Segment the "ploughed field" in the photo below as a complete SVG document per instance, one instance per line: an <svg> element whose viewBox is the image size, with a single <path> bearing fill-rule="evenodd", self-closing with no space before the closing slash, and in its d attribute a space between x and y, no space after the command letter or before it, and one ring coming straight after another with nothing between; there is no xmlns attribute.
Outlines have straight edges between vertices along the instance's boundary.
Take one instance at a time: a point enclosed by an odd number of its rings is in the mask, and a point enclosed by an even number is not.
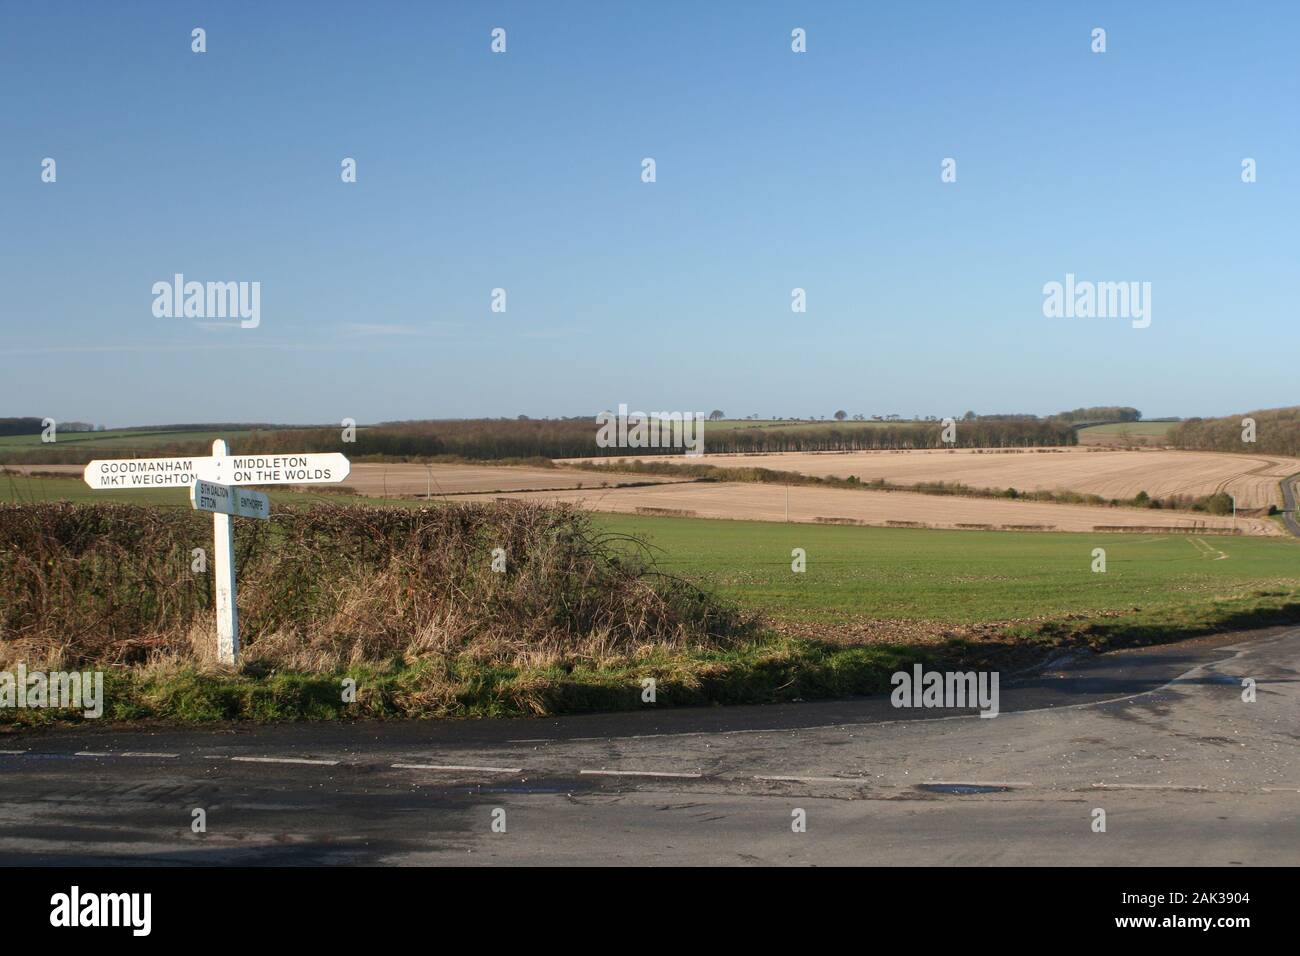
<svg viewBox="0 0 1300 956"><path fill-rule="evenodd" d="M952 529L1092 532L1110 529L1155 529L1228 533L1233 527L1233 517L1182 511L1047 503L795 485L790 487L769 483L694 482L638 487L509 493L508 497L537 501L566 501L598 511L632 514L783 522L788 512L789 521L800 523L942 528ZM1235 524L1244 535L1282 535L1280 526L1269 519L1238 517Z"/></svg>
<svg viewBox="0 0 1300 956"><path fill-rule="evenodd" d="M701 482L656 475L559 467L497 466L452 463L354 462L347 482L338 488L274 489L273 501L308 496L342 502L347 495L415 502L431 497L503 497L568 501L603 512L805 523L991 530L1069 531L1140 530L1231 532L1234 519L1200 512L915 493L752 482ZM1155 499L1175 495L1205 496L1222 490L1235 495L1242 510L1281 504L1279 481L1300 471L1300 460L1274 456L1164 450L1093 450L1076 447L1049 449L972 449L703 456L689 459L645 456L642 460L786 471L821 477L857 478L864 483L882 479L896 486L938 482L1005 491L1068 491L1128 500L1143 491ZM126 492L91 492L80 483L81 465L9 465L0 480L7 500L129 500ZM1240 514L1234 527L1244 535L1267 536L1284 533L1277 521ZM159 503L186 505L185 491L155 491ZM25 477L30 472L66 478Z"/></svg>
<svg viewBox="0 0 1300 956"><path fill-rule="evenodd" d="M629 483L657 483L674 479L624 474L601 474L562 469L504 466L485 466L437 463L426 466L418 463L377 463L361 462L353 464L345 485L363 495L455 495L487 491L520 491L532 489L563 489L594 488Z"/></svg>
<svg viewBox="0 0 1300 956"><path fill-rule="evenodd" d="M1266 455L1149 449L1119 450L1076 447L1034 449L974 449L708 455L681 461L723 467L764 468L821 477L856 478L864 482L881 479L894 484L957 483L979 488L1030 491L1067 491L1128 500L1144 490L1152 499L1176 495L1205 496L1223 491L1236 496L1239 509L1250 509L1282 504L1279 483L1283 477L1300 473L1300 459Z"/></svg>

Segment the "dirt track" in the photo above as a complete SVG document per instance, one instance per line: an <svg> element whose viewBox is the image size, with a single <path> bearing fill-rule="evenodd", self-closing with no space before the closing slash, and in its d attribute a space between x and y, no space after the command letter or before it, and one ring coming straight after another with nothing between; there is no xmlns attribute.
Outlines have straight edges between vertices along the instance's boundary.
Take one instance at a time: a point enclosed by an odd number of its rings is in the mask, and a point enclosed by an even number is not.
<svg viewBox="0 0 1300 956"><path fill-rule="evenodd" d="M1174 495L1209 495L1221 490L1236 496L1239 508L1246 509L1282 504L1279 482L1283 477L1300 472L1300 460L1274 456L1164 450L1098 450L1082 447L1043 449L981 449L886 451L838 453L781 453L754 455L706 455L691 462L726 467L760 467L824 477L856 477L865 482L880 479L899 485L941 481L981 488L1079 492L1126 500L1144 491L1153 498Z"/></svg>
<svg viewBox="0 0 1300 956"><path fill-rule="evenodd" d="M905 492L887 492L795 486L789 488L789 521L816 522L818 518L833 520L829 523L860 523L885 527L889 522L912 522L932 528L954 528L964 524L1005 529L1007 525L1032 530L1090 532L1101 526L1231 529L1233 518L1144 509L1099 507L927 495ZM593 510L634 513L641 509L655 509L643 513L678 514L685 516L772 521L785 521L786 488L782 485L753 483L689 483L625 489L515 493L504 497L577 502ZM1246 534L1275 535L1282 533L1276 523L1264 519L1237 518L1238 527Z"/></svg>

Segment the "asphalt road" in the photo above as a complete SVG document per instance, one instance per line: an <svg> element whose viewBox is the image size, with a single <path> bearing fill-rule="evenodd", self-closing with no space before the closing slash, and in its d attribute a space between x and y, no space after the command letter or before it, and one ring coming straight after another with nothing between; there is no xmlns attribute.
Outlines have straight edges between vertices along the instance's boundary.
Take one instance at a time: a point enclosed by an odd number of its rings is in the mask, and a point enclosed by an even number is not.
<svg viewBox="0 0 1300 956"><path fill-rule="evenodd" d="M1300 536L1300 522L1297 518L1296 484L1300 479L1300 475L1284 478L1281 484L1283 501L1282 521L1292 535Z"/></svg>
<svg viewBox="0 0 1300 956"><path fill-rule="evenodd" d="M91 724L0 736L0 864L583 864L959 864L1294 865L1300 862L1300 696L1296 674L1300 629L1274 629L1060 662L1039 673L1001 684L1001 715L893 709L885 697L761 707L664 710L546 720L335 723L205 728L126 728ZM1258 700L1242 701L1242 678L1254 678ZM193 833L194 810L205 813L207 832ZM1093 832L1097 809L1105 811L1106 832ZM804 811L806 832L791 830L797 811Z"/></svg>

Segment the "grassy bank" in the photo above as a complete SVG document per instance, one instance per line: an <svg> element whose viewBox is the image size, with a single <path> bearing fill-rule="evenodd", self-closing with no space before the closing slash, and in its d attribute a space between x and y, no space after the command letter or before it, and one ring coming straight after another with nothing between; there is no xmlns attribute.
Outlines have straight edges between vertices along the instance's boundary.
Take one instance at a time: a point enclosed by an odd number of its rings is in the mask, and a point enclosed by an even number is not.
<svg viewBox="0 0 1300 956"><path fill-rule="evenodd" d="M654 679L657 708L714 704L749 704L886 692L892 671L932 657L927 651L900 647L845 648L798 640L766 639L719 651L700 649L542 666L492 665L467 657L411 663L397 660L381 666L357 666L327 673L245 667L237 674L198 666L107 669L104 719L181 721L484 717L521 717L583 712L647 709L642 697L646 679ZM73 710L0 710L0 725L27 726L85 719ZM348 681L355 682L355 698L348 700L343 691Z"/></svg>

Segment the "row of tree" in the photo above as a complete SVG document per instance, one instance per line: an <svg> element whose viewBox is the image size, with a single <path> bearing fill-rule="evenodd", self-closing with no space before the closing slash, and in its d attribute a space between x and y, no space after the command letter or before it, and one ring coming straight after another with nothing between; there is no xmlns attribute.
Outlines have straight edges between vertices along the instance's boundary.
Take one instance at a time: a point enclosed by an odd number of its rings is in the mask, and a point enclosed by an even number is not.
<svg viewBox="0 0 1300 956"><path fill-rule="evenodd" d="M356 428L353 442L345 441L343 428L290 428L259 431L239 437L238 452L245 454L340 451L352 458L406 459L445 456L483 460L635 455L639 457L681 454L683 449L598 447L595 417L542 420L507 419L403 422ZM952 443L945 442L942 422L812 424L777 428L703 428L707 453L799 452L958 447L1037 447L1076 444L1075 429L1060 421L1014 418L983 418L956 422ZM0 455L0 460L35 463L83 463L106 452L55 444ZM135 448L115 444L112 457L208 455L209 442L180 440L165 444L153 443Z"/></svg>
<svg viewBox="0 0 1300 956"><path fill-rule="evenodd" d="M42 434L45 430L44 420L36 417L9 417L0 419L0 436L37 435ZM97 426L91 423L75 421L56 422L56 431L73 432L88 432L98 430L103 430L103 426Z"/></svg>
<svg viewBox="0 0 1300 956"><path fill-rule="evenodd" d="M1210 419L1192 418L1172 426L1169 435L1169 443L1181 449L1233 452L1256 452L1300 458L1300 406L1253 411L1243 414Z"/></svg>
<svg viewBox="0 0 1300 956"><path fill-rule="evenodd" d="M1079 408L1069 411L1059 413L1053 417L1060 420L1076 424L1091 423L1133 422L1141 420L1142 414L1138 409L1124 406L1096 406Z"/></svg>

